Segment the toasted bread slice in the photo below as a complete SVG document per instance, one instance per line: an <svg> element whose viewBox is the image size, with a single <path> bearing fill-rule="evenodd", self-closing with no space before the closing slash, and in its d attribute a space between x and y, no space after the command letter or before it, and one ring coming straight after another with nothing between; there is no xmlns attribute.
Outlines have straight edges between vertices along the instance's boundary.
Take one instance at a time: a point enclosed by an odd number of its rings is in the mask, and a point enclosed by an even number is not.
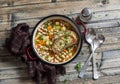
<svg viewBox="0 0 120 84"><path fill-rule="evenodd" d="M55 39L55 40L52 46L52 50L57 53L58 52L59 52L77 43L77 36L75 32L69 30L68 33L68 34L58 37L60 38Z"/></svg>

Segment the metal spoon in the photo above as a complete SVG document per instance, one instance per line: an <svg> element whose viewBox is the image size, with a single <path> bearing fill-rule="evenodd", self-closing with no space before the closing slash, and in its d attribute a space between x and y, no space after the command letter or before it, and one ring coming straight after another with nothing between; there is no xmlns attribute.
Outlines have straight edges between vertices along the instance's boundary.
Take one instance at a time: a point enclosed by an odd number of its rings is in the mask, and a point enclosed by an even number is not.
<svg viewBox="0 0 120 84"><path fill-rule="evenodd" d="M91 48L93 53L92 52L84 66L82 67L81 71L78 76L82 78L83 78L85 71L86 70L92 56L93 54L94 55L94 52L96 49L98 47L104 42L105 38L103 35L98 35L97 39L96 37L95 39L95 33L93 29L89 29L86 34L86 39L89 43L90 45L91 43ZM93 63L94 61L93 65L94 69L93 68L94 72L94 79L98 79L99 77L97 71L96 64L96 60L94 56L93 56ZM94 44L94 49L93 46L92 41ZM91 32L93 32L92 36L91 33Z"/></svg>
<svg viewBox="0 0 120 84"><path fill-rule="evenodd" d="M96 35L95 31L93 30L95 29L90 28L92 29L88 29L85 35L85 37L87 41L91 46L91 50L93 47L93 40L95 39ZM78 76L81 78L83 78L84 75L88 65L92 57L92 54L91 54L82 68Z"/></svg>
<svg viewBox="0 0 120 84"><path fill-rule="evenodd" d="M103 35L99 35L94 39L93 44L92 52L93 58L93 74L94 72L93 77L94 79L98 79L99 77L97 70L96 63L95 54L94 56L94 51L105 41L105 37Z"/></svg>

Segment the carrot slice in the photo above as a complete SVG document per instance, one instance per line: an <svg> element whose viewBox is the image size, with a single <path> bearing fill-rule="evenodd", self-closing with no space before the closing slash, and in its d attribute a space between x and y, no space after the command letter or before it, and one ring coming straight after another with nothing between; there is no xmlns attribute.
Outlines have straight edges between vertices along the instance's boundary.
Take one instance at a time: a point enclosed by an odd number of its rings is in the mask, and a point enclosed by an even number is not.
<svg viewBox="0 0 120 84"><path fill-rule="evenodd" d="M46 29L51 30L52 28L52 26L48 26L48 28Z"/></svg>
<svg viewBox="0 0 120 84"><path fill-rule="evenodd" d="M42 40L41 39L39 43L41 44L39 45L44 45L44 41Z"/></svg>
<svg viewBox="0 0 120 84"><path fill-rule="evenodd" d="M65 49L62 51L67 52L67 50Z"/></svg>
<svg viewBox="0 0 120 84"><path fill-rule="evenodd" d="M55 37L54 36L53 34L49 34L49 38L51 39Z"/></svg>

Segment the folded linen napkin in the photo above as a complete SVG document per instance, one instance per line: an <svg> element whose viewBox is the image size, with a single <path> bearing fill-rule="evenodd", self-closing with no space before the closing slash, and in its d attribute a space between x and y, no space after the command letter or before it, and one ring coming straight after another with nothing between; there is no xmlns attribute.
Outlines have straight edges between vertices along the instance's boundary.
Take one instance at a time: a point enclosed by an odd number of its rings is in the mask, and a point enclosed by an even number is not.
<svg viewBox="0 0 120 84"><path fill-rule="evenodd" d="M9 38L6 39L6 47L9 51L11 53L15 56L19 57L23 58L22 59L25 63L26 64L27 64L29 75L34 79L35 79L36 82L39 83L41 82L43 76L44 78L44 75L47 79L47 83L50 84L56 84L56 78L57 74L63 74L67 73L65 71L65 67L63 66L57 66L53 65L45 64L43 62L36 60L38 61L33 61L28 58L26 54L26 48L31 44L30 40L29 25L28 25L25 23L21 23L16 26L17 27L12 28L11 34ZM32 55L34 55L33 53ZM32 53L32 50L31 51Z"/></svg>

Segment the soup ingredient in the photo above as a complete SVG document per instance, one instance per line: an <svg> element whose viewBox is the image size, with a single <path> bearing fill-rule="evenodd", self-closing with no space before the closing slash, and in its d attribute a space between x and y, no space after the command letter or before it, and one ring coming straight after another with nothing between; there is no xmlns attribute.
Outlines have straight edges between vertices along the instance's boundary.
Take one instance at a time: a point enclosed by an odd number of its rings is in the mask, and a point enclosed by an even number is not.
<svg viewBox="0 0 120 84"><path fill-rule="evenodd" d="M40 45L43 45L44 43L44 41L42 40L40 40Z"/></svg>
<svg viewBox="0 0 120 84"><path fill-rule="evenodd" d="M48 28L48 31L52 30L52 26L48 26L47 30Z"/></svg>
<svg viewBox="0 0 120 84"><path fill-rule="evenodd" d="M74 36L69 35L65 35L63 36L62 36L54 41L54 42L52 46L53 51L56 53L64 50L65 51L63 52L67 52L67 50L65 50L67 48L77 43L75 42L77 41L76 38L72 37Z"/></svg>

